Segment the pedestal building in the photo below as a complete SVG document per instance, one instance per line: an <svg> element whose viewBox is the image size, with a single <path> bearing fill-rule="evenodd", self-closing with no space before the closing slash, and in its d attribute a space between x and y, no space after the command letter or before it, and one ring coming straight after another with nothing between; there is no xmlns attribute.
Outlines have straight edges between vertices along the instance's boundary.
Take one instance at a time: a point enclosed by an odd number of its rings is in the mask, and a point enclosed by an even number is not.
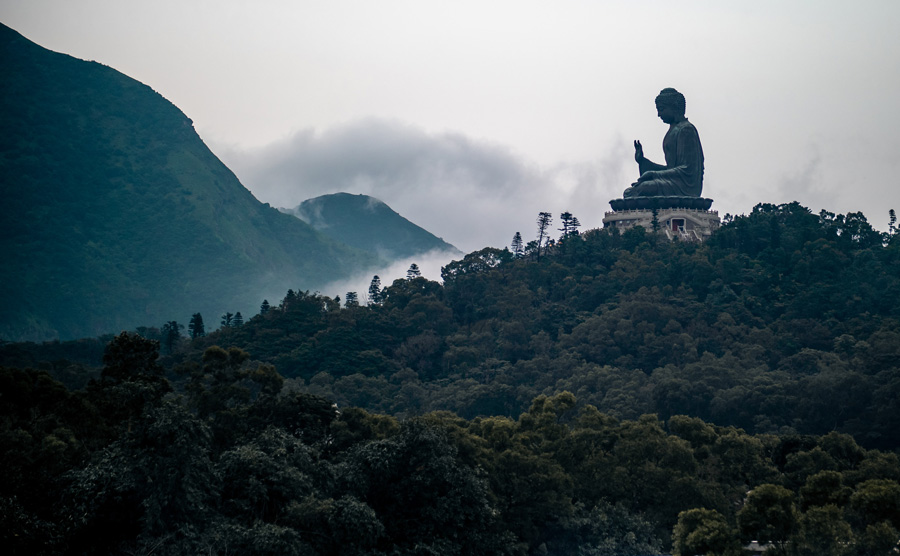
<svg viewBox="0 0 900 556"><path fill-rule="evenodd" d="M708 238L721 225L717 211L708 210L713 200L696 197L637 197L611 200L612 212L607 212L602 220L604 227L614 227L623 231L636 226L642 226L649 232L655 230L672 240L701 242Z"/></svg>

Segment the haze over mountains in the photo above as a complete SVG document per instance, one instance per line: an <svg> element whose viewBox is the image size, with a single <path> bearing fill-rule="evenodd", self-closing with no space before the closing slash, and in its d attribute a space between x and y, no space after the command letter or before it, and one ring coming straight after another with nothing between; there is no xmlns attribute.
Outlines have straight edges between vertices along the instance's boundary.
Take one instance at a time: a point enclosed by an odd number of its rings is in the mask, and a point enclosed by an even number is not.
<svg viewBox="0 0 900 556"><path fill-rule="evenodd" d="M7 340L67 339L108 333L141 325L156 326L173 319L185 324L192 313L201 312L211 326L223 311L255 312L263 298L280 298L288 288L310 290L384 263L376 254L341 243L300 220L259 202L202 142L185 114L149 87L99 63L83 61L42 48L0 24L0 197L0 249L5 263L0 268L0 338Z"/></svg>

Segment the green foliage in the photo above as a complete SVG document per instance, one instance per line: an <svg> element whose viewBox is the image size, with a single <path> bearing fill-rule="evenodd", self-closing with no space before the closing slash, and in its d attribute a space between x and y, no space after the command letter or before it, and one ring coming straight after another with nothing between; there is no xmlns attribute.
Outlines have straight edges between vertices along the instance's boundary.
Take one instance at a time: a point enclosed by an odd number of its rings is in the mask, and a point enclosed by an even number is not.
<svg viewBox="0 0 900 556"><path fill-rule="evenodd" d="M680 512L672 535L673 545L673 553L677 556L712 555L721 556L731 555L737 556L741 554L740 545L731 527L720 513L714 510L697 509Z"/></svg>
<svg viewBox="0 0 900 556"><path fill-rule="evenodd" d="M772 543L776 545L781 553L786 554L787 545L795 530L797 522L797 515L793 500L793 492L781 486L770 484L763 484L748 493L746 502L738 513L738 521L742 538L746 540L754 539L764 543Z"/></svg>
<svg viewBox="0 0 900 556"><path fill-rule="evenodd" d="M136 334L122 332L108 344L103 357L104 366L102 376L118 382L127 381L155 381L163 375L164 369L158 364L159 350L159 342L154 340L148 340Z"/></svg>
<svg viewBox="0 0 900 556"><path fill-rule="evenodd" d="M798 524L800 531L799 535L795 538L796 545L795 550L798 555L817 555L840 556L848 555L854 553L854 537L851 527L843 518L841 508L832 504L811 508L800 517Z"/></svg>
<svg viewBox="0 0 900 556"><path fill-rule="evenodd" d="M773 438L709 424L697 418L676 415L665 424L652 415L622 421L584 405L570 392L538 396L518 418L480 417L470 421L445 411L403 421L351 407L339 412L330 401L297 391L295 385L239 348L207 347L200 365L181 368L185 396L147 396L126 419L89 402L124 395L112 387L148 388L156 383L158 344L125 333L113 339L107 351L108 376L85 393L71 393L44 373L4 369L2 414L3 462L7 471L0 483L0 521L19 532L7 545L24 553L96 553L151 552L163 554L239 551L256 554L565 554L602 555L663 552L670 530L675 553L737 554L736 521L745 535L795 548L798 554L885 554L895 539L900 464L895 455L863 450L845 435ZM294 294L290 309L312 314L314 297ZM795 484L794 476L809 476L795 492L767 481ZM809 469L798 475L792 462L802 460ZM798 494L804 501L802 514L794 507Z"/></svg>
<svg viewBox="0 0 900 556"><path fill-rule="evenodd" d="M332 299L318 294L288 292L281 306L220 337L196 341L187 357L196 360L204 348L217 343L240 346L309 392L334 399L340 406L355 405L400 416L447 409L467 418L495 414L517 417L537 396L567 390L606 413L630 420L653 412L664 420L683 414L760 434L848 434L860 445L890 450L900 446L900 418L892 406L900 387L896 378L900 359L900 311L886 300L900 295L900 260L890 246L842 239L829 222L796 205L759 205L751 215L733 218L706 245L660 242L643 231L620 235L613 230L594 230L572 237L544 257L516 259L510 251L486 247L442 268L443 285L418 277L378 287L384 304L367 308L354 305L349 295L345 311ZM814 453L802 453L790 462L792 489L805 484Z"/></svg>
<svg viewBox="0 0 900 556"><path fill-rule="evenodd" d="M158 357L159 343L127 333L112 339L101 377L82 392L71 392L41 371L8 371L1 401L5 464L11 470L0 489L0 519L28 535L20 544L50 552L223 552L319 554L583 554L732 552L740 540L772 541L780 553L889 554L899 539L900 425L897 414L900 308L890 301L900 289L896 243L875 242L858 216L820 216L794 204L758 206L751 215L734 218L706 245L661 242L644 231L591 231L570 237L537 260L489 247L445 266L442 284L419 277L401 278L380 289L382 304L365 307L291 289L280 304L244 322L194 339L162 363L176 365L170 385ZM24 361L47 360L34 345L0 350ZM169 465L184 479L158 476ZM48 345L46 353L65 357L63 347ZM98 538L104 526L117 534Z"/></svg>
<svg viewBox="0 0 900 556"><path fill-rule="evenodd" d="M886 479L870 479L857 486L850 498L850 505L854 518L860 522L869 523L887 522L896 529L900 529L900 485L897 481Z"/></svg>

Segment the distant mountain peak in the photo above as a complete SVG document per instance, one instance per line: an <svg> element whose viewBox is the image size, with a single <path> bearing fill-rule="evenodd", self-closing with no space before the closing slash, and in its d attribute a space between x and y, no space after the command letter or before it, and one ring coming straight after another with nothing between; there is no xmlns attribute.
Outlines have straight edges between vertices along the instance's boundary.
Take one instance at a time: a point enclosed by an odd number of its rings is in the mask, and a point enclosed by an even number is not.
<svg viewBox="0 0 900 556"><path fill-rule="evenodd" d="M418 255L435 250L440 250L460 253L457 248L403 217L381 200L367 195L338 192L309 199L292 209L279 209L295 216L331 238L356 248L396 260Z"/></svg>

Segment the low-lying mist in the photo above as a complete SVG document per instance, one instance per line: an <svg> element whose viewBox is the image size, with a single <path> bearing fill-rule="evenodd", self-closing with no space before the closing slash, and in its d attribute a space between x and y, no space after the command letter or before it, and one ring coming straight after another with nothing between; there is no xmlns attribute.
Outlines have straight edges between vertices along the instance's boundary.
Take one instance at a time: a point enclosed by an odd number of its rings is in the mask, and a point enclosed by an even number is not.
<svg viewBox="0 0 900 556"><path fill-rule="evenodd" d="M417 264L422 276L433 281L441 281L441 268L452 261L461 259L463 255L456 251L440 250L433 250L426 253L394 262L381 268L371 269L353 276L347 279L332 282L322 287L318 292L332 298L338 296L345 302L347 292L357 292L360 304L366 304L368 300L368 291L374 275L379 276L382 287L389 286L395 279L407 278L407 272L412 264Z"/></svg>

